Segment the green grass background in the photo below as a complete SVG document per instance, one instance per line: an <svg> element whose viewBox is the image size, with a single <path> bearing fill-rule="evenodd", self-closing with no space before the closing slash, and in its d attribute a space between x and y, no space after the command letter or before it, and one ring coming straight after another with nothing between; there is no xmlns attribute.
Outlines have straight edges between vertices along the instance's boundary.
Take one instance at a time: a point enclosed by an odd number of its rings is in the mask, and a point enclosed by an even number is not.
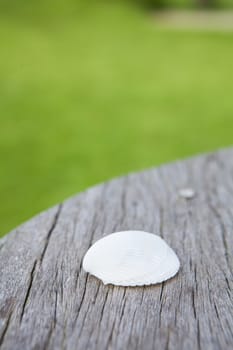
<svg viewBox="0 0 233 350"><path fill-rule="evenodd" d="M38 212L89 186L116 176L198 153L231 145L233 137L233 33L223 32L179 31L160 29L151 16L130 5L112 3L108 5L92 2L88 8L71 2L29 2L20 0L20 7L17 2L2 2L0 14L0 204L0 235L5 233Z"/></svg>

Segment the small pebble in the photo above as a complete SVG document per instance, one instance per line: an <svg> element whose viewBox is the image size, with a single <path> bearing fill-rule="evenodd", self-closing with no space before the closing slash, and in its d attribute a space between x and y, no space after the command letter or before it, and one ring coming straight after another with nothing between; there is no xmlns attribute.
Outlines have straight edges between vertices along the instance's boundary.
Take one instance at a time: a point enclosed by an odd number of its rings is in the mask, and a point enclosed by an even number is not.
<svg viewBox="0 0 233 350"><path fill-rule="evenodd" d="M184 188L179 190L179 195L184 198L188 199L192 199L195 195L195 193L194 189L190 188Z"/></svg>

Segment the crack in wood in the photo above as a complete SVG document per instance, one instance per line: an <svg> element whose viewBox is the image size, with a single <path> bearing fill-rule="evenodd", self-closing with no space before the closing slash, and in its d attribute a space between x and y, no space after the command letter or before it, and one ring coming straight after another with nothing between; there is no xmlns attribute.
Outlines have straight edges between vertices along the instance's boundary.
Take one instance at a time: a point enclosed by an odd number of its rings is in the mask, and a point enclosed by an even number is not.
<svg viewBox="0 0 233 350"><path fill-rule="evenodd" d="M5 325L0 336L0 347L1 347L4 341L8 330L10 325L13 312L13 310L10 310L9 315L5 323Z"/></svg>
<svg viewBox="0 0 233 350"><path fill-rule="evenodd" d="M82 295L80 301L78 309L76 313L75 322L74 322L75 324L78 318L79 314L79 313L83 304L86 292L87 284L88 276L87 272L85 275L84 286ZM77 287L76 285L76 289L77 291Z"/></svg>
<svg viewBox="0 0 233 350"><path fill-rule="evenodd" d="M123 302L120 315L119 319L119 323L120 325L124 316L125 311L126 301L127 300L125 296L126 294L126 289L128 288L124 288L123 296L122 299L121 304L123 300Z"/></svg>
<svg viewBox="0 0 233 350"><path fill-rule="evenodd" d="M207 204L214 217L215 217L219 225L224 251L226 262L230 271L231 271L231 269L228 250L228 246L226 238L227 231L225 227L224 223L220 214L212 202L211 197L214 194L217 198L217 193L216 176L215 174L214 181L214 182L210 188L209 183L209 179L205 179L205 181L207 185L207 191L206 196ZM206 177L208 166L212 163L217 164L218 168L222 169L223 166L221 161L218 155L214 154L211 154L206 157L205 169L204 173Z"/></svg>
<svg viewBox="0 0 233 350"><path fill-rule="evenodd" d="M192 287L192 304L195 320L197 317L197 315L195 303L195 291Z"/></svg>
<svg viewBox="0 0 233 350"><path fill-rule="evenodd" d="M99 324L100 326L103 318L104 312L104 310L105 310L108 297L109 293L109 289L108 289L105 296L102 308L101 307L100 316Z"/></svg>
<svg viewBox="0 0 233 350"><path fill-rule="evenodd" d="M58 209L53 221L53 222L49 231L46 237L44 247L41 253L39 260L40 265L42 264L44 257L48 247L49 241L54 230L57 224L62 208L63 204L60 204L58 207Z"/></svg>
<svg viewBox="0 0 233 350"><path fill-rule="evenodd" d="M180 286L180 290L179 292L177 305L175 309L175 324L177 323L178 315L181 302L182 298L181 299L182 295L182 285Z"/></svg>
<svg viewBox="0 0 233 350"><path fill-rule="evenodd" d="M76 325L78 320L80 311L83 304L84 298L86 293L86 289L88 278L89 280L89 276L90 275L86 274L86 278L84 294L82 296L81 302L77 311L73 325L72 330L73 333L75 330ZM87 315L92 303L90 301L88 304L87 310L82 321L82 325L81 325L79 334L81 334L86 320ZM96 302L97 296L99 292L100 286L100 282L98 282L97 289L94 298L94 303Z"/></svg>
<svg viewBox="0 0 233 350"><path fill-rule="evenodd" d="M131 348L129 346L129 345L131 341L132 337L132 331L134 326L134 322L137 310L137 308L135 308L135 310L133 312L132 321L130 327L128 336L128 340L126 348L127 349Z"/></svg>
<svg viewBox="0 0 233 350"><path fill-rule="evenodd" d="M58 206L58 209L53 221L52 225L50 229L47 234L45 244L41 254L39 260L35 260L33 266L31 270L30 275L28 286L22 308L19 319L21 324L24 315L26 306L29 300L30 295L33 283L34 280L36 267L38 263L41 265L42 262L46 251L48 246L49 240L53 231L55 227L62 208L62 204Z"/></svg>
<svg viewBox="0 0 233 350"><path fill-rule="evenodd" d="M198 349L201 350L201 344L200 329L200 322L198 318L197 323L197 339Z"/></svg>
<svg viewBox="0 0 233 350"><path fill-rule="evenodd" d="M114 331L115 329L115 327L116 323L118 312L115 316L111 329L109 337L107 342L106 349L110 349L111 343L112 345ZM121 324L122 313L124 313L124 311L126 300L125 298L126 288L124 288L123 294L122 296L121 303L122 304L123 301L123 306L121 305L121 309L120 314L118 325L118 327L120 323Z"/></svg>
<svg viewBox="0 0 233 350"><path fill-rule="evenodd" d="M210 199L208 199L208 203L209 207L217 220L219 224L222 240L223 245L224 249L224 253L229 270L231 270L230 264L228 251L228 247L226 239L226 232L227 232L224 224L222 221L221 215L219 213L212 203Z"/></svg>
<svg viewBox="0 0 233 350"><path fill-rule="evenodd" d="M109 337L107 341L106 348L106 349L110 349L111 344L112 342L114 330L115 330L116 318L115 318L112 325Z"/></svg>
<svg viewBox="0 0 233 350"><path fill-rule="evenodd" d="M160 305L159 306L159 310L158 323L159 327L161 326L162 318L162 303L163 303L162 301L164 289L164 282L162 282L161 285L160 293L159 298Z"/></svg>
<svg viewBox="0 0 233 350"><path fill-rule="evenodd" d="M98 321L98 327L100 331L100 329L102 324L102 322L104 315L104 311L106 307L107 303L107 301L110 290L107 290L103 303L103 305L100 312L100 319ZM100 343L99 342L100 332L99 330L98 334L96 341L96 344ZM88 348L88 343L87 346Z"/></svg>
<svg viewBox="0 0 233 350"><path fill-rule="evenodd" d="M15 301L16 301L15 297L11 297L7 299L6 299L3 306L0 311L0 320L3 324L3 319L7 319L5 320L5 324L3 327L2 332L0 335L0 348L3 343L10 325L12 316L14 310L13 309L15 305Z"/></svg>
<svg viewBox="0 0 233 350"><path fill-rule="evenodd" d="M21 324L24 315L26 306L29 300L29 298L31 291L34 279L36 266L37 266L37 261L36 259L31 270L30 275L28 286L28 289L27 287L25 298L23 303L22 308L19 319Z"/></svg>
<svg viewBox="0 0 233 350"><path fill-rule="evenodd" d="M165 350L169 350L170 335L170 329L168 329L167 332L167 337L165 346Z"/></svg>
<svg viewBox="0 0 233 350"><path fill-rule="evenodd" d="M54 309L52 320L49 330L49 331L46 338L43 349L48 349L50 346L51 340L54 332L57 325L62 326L57 321L57 314L58 298L58 294L57 290L55 290L55 294Z"/></svg>

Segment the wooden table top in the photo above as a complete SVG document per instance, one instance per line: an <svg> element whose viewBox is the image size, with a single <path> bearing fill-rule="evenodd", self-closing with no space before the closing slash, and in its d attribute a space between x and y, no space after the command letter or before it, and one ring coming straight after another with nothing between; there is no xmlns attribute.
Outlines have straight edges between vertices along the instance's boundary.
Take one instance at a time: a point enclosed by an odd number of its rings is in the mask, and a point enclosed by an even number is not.
<svg viewBox="0 0 233 350"><path fill-rule="evenodd" d="M37 216L19 227L0 240L0 346L1 350L54 349L80 350L91 349L142 350L185 349L233 349L233 295L232 291L233 249L233 149L227 149L116 179L90 189ZM144 287L117 287L110 285L103 285L101 281L85 273L82 268L82 259L88 248L98 239L113 232L133 229L147 231L160 235L176 252L181 262L180 271L175 277L161 284ZM196 195L190 199L183 198L178 192L184 188L193 188Z"/></svg>

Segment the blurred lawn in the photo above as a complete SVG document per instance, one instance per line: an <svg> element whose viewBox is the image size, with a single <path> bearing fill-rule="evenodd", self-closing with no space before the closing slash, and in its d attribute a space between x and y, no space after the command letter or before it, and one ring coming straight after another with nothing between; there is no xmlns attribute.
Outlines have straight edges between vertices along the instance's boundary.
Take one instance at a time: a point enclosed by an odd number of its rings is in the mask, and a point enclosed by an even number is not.
<svg viewBox="0 0 233 350"><path fill-rule="evenodd" d="M15 6L14 10L3 6L0 16L0 99L0 235L36 213L91 185L119 175L156 165L168 161L232 144L233 138L233 33L201 32L163 30L157 27L153 19L135 9L121 5L98 6L93 3L90 9L62 6L62 2L50 8L43 2L34 6Z"/></svg>

